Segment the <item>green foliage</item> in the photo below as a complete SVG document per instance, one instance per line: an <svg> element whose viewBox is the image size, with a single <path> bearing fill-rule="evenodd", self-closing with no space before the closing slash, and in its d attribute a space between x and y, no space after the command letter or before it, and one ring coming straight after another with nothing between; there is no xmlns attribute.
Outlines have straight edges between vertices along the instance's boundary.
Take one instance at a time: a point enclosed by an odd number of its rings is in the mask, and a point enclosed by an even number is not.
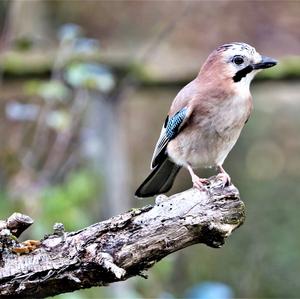
<svg viewBox="0 0 300 299"><path fill-rule="evenodd" d="M31 80L24 84L24 90L25 94L30 95L30 96L35 95L39 96L46 101L65 101L70 98L70 93L69 89L60 81L56 80L47 81Z"/></svg>
<svg viewBox="0 0 300 299"><path fill-rule="evenodd" d="M47 118L47 123L49 127L54 129L57 131L63 131L71 127L71 117L68 111L64 110L60 109L62 110L57 110L50 112Z"/></svg>
<svg viewBox="0 0 300 299"><path fill-rule="evenodd" d="M67 68L65 75L66 80L73 86L78 88L97 89L105 93L109 92L113 89L115 85L115 81L113 76L111 72L104 66L99 64L79 63L74 63Z"/></svg>
<svg viewBox="0 0 300 299"><path fill-rule="evenodd" d="M12 198L4 191L0 192L0 219L5 219L14 212L27 213L34 218L35 224L30 228L31 232L31 238L41 238L44 234L51 233L54 222L63 222L67 231L77 230L89 225L94 221L92 218L100 214L101 192L101 179L91 171L86 169L72 172L65 180L59 184L49 186L41 190L39 199L39 210L37 216L35 210L28 211L28 207L31 203L24 202L22 198ZM93 213L90 212L93 206L98 207L98 212L93 210ZM37 203L33 205L37 208Z"/></svg>
<svg viewBox="0 0 300 299"><path fill-rule="evenodd" d="M55 221L59 222L63 222L67 230L75 230L91 224L89 217L89 204L99 193L99 183L97 177L87 170L82 170L80 171L74 172L61 184L48 187L44 190L41 198L43 210L43 214L42 217L44 226L51 227Z"/></svg>
<svg viewBox="0 0 300 299"><path fill-rule="evenodd" d="M52 53L45 54L41 52L26 52L26 53L18 51L10 51L10 52L3 54L3 58L1 59L0 66L3 71L8 74L20 76L31 74L37 74L41 75L47 73L51 70L53 63L53 58ZM23 56L26 55L26 57Z"/></svg>
<svg viewBox="0 0 300 299"><path fill-rule="evenodd" d="M15 208L11 204L8 199L6 192L2 189L0 193L0 220L5 219L11 215L12 213L16 212Z"/></svg>
<svg viewBox="0 0 300 299"><path fill-rule="evenodd" d="M178 254L174 254L165 258L159 262L146 274L149 275L147 280L138 278L135 278L134 283L136 290L146 298L156 298L161 293L169 291L171 289L170 286L172 283L172 277L174 273L174 265L176 262ZM155 288L152 286L155 285Z"/></svg>
<svg viewBox="0 0 300 299"><path fill-rule="evenodd" d="M30 37L24 36L23 36L14 41L14 47L19 51L28 51L32 49L33 45L33 41Z"/></svg>

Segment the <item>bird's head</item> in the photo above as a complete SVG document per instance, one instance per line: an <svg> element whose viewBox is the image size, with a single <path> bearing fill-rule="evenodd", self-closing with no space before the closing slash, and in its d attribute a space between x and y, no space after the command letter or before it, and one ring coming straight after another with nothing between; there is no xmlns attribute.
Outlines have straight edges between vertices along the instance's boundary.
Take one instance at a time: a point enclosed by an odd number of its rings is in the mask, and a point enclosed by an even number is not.
<svg viewBox="0 0 300 299"><path fill-rule="evenodd" d="M237 85L249 88L250 82L260 70L272 67L276 65L277 61L272 58L259 54L253 47L247 44L238 42L228 44L224 44L211 53L200 72L202 74L208 73L210 77L215 76L218 78L226 79Z"/></svg>

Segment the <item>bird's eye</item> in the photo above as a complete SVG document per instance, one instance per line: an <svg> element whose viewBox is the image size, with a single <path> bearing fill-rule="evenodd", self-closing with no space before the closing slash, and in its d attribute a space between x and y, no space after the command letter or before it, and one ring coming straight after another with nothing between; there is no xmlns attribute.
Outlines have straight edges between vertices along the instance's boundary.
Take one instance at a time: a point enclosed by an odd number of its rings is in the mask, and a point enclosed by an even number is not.
<svg viewBox="0 0 300 299"><path fill-rule="evenodd" d="M243 62L244 64L244 60L242 56L234 56L233 58L233 62L238 65L242 64Z"/></svg>

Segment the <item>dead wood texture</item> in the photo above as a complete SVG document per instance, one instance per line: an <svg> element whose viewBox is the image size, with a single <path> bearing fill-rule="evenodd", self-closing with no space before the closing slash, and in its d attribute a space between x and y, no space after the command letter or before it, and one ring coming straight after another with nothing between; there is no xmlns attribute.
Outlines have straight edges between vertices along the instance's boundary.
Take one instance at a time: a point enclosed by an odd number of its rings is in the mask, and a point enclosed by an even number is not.
<svg viewBox="0 0 300 299"><path fill-rule="evenodd" d="M125 280L135 275L145 276L144 272L160 260L171 253L196 243L203 243L212 247L221 247L230 233L244 222L244 205L239 196L238 190L232 185L224 188L219 185L219 181L215 177L210 179L210 184L206 191L191 189L169 197L163 196L158 196L154 205L132 210L128 212L99 223L90 226L79 231L66 233L62 232L47 236L41 241L41 245L29 253L20 255L14 254L9 246L14 246L9 242L5 242L3 238L9 238L9 227L4 225L10 221L2 222L0 229L0 298L40 298L94 286L103 286L118 281Z"/></svg>

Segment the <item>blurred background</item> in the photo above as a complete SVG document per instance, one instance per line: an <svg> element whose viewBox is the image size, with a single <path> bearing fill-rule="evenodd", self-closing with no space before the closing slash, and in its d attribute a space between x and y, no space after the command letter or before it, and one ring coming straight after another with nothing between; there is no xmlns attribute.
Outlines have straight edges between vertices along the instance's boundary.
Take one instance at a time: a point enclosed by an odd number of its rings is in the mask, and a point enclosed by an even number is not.
<svg viewBox="0 0 300 299"><path fill-rule="evenodd" d="M299 201L300 193L300 32L300 1L61 1L0 0L0 220L17 211L30 215L36 222L24 238L40 238L51 231L54 222L63 222L67 231L75 230L138 206L153 203L153 199L138 201L133 198L134 191L148 173L152 152L170 104L179 89L195 77L205 59L212 50L223 43L241 41L251 44L261 53L279 59L280 65L260 73L251 86L255 109L237 144L226 160L225 165L246 204L247 216L246 223L234 233L222 249L213 249L198 244L165 258L149 270L149 279L135 278L107 287L90 289L62 295L55 298L225 298L295 298L300 296L300 233ZM188 173L182 170L170 194L190 188L191 182ZM213 175L212 171L199 171L202 176Z"/></svg>

